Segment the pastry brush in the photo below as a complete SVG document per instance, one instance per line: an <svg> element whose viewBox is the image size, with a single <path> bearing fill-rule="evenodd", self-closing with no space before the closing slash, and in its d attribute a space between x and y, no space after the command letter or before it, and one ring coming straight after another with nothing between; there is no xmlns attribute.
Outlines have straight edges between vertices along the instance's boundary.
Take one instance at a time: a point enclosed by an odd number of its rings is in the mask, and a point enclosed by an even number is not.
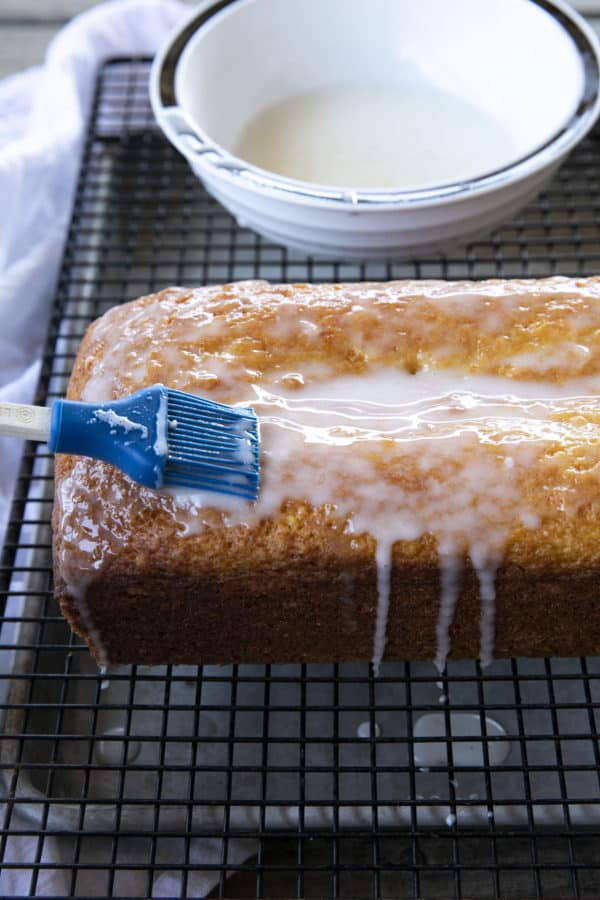
<svg viewBox="0 0 600 900"><path fill-rule="evenodd" d="M12 436L47 442L51 451L91 457L110 463L123 471L137 482L150 488L177 487L228 494L251 500L257 500L259 485L259 438L257 417L253 409L229 406L156 384L122 399L103 404L58 400L49 408L0 402L0 436Z"/></svg>

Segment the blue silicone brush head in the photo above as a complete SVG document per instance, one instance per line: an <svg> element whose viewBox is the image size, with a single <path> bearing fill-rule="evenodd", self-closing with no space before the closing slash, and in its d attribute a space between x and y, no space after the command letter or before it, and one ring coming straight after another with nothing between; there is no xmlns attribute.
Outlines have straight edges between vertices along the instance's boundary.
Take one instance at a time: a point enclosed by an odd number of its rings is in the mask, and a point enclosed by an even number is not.
<svg viewBox="0 0 600 900"><path fill-rule="evenodd" d="M169 486L202 487L200 489L235 495L256 501L259 487L259 444L258 421L253 409L232 407L170 389L167 393L168 450L164 474L164 484Z"/></svg>
<svg viewBox="0 0 600 900"><path fill-rule="evenodd" d="M260 481L259 438L258 421L253 409L229 406L169 388L159 384L139 391L124 399L100 404L60 400L53 405L49 446L53 451L97 458L115 465L137 482L150 488L175 487L233 495L250 500L257 500Z"/></svg>

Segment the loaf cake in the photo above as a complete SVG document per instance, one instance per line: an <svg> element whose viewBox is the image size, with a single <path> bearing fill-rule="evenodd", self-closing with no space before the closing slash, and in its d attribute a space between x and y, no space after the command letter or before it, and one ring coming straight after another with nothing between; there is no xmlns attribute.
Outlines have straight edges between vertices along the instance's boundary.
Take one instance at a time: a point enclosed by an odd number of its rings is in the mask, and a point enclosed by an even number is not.
<svg viewBox="0 0 600 900"><path fill-rule="evenodd" d="M479 658L486 664L495 656L582 655L600 651L600 279L555 279L274 285L255 281L192 289L174 287L112 309L89 328L78 353L68 391L68 398L109 402L155 382L227 403L254 406L261 428L261 491L257 504L213 494L151 491L107 464L85 458L57 456L54 525L55 591L70 626L85 638L98 662L147 664L372 660L376 671L383 658L434 660L441 670L448 656Z"/></svg>

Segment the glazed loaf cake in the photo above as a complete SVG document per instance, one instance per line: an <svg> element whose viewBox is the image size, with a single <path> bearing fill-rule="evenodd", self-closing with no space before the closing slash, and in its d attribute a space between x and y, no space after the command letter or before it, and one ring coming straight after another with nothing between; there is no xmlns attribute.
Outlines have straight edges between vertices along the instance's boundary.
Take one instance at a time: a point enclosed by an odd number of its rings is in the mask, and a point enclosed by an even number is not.
<svg viewBox="0 0 600 900"><path fill-rule="evenodd" d="M432 658L442 668L447 656L490 659L495 655L581 655L600 651L600 279L555 279L450 283L435 281L317 285L273 285L259 281L196 289L172 288L113 309L89 328L76 358L68 398L107 402L156 382L228 403L254 406L261 426L262 486L257 504L209 494L151 492L103 462L69 456L57 457L54 526L55 589L64 614L100 663L201 663L366 660Z"/></svg>

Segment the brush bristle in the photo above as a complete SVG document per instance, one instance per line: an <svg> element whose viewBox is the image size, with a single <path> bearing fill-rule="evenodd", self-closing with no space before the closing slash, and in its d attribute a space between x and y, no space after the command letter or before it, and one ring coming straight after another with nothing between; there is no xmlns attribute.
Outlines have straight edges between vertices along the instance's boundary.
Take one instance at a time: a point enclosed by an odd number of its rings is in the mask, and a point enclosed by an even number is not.
<svg viewBox="0 0 600 900"><path fill-rule="evenodd" d="M168 453L164 473L164 485L169 486L181 486L233 495L256 501L259 485L259 442L257 417L252 409L232 407L181 392L167 390L167 437Z"/></svg>

